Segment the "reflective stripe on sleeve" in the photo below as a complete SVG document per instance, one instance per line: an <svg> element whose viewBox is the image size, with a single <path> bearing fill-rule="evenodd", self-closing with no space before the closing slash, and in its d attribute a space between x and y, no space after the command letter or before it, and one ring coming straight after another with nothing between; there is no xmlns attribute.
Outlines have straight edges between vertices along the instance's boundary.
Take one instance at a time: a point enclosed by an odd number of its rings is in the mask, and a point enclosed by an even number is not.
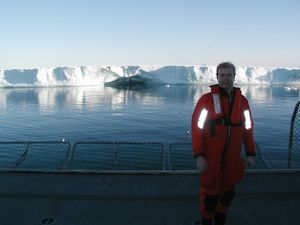
<svg viewBox="0 0 300 225"><path fill-rule="evenodd" d="M245 122L245 127L246 129L250 129L251 127L251 123L250 114L249 110L245 110L244 112Z"/></svg>
<svg viewBox="0 0 300 225"><path fill-rule="evenodd" d="M199 119L197 124L200 129L203 129L204 125L208 112L206 109L202 109L201 113L200 114Z"/></svg>

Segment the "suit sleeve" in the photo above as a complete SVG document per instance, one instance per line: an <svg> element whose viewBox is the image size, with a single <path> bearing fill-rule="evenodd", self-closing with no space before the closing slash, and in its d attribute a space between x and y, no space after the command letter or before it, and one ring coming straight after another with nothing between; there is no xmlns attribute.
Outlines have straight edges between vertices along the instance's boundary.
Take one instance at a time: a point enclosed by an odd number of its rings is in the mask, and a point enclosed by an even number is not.
<svg viewBox="0 0 300 225"><path fill-rule="evenodd" d="M191 124L192 130L192 149L194 157L198 156L199 155L205 155L205 152L203 146L203 140L204 142L203 134L203 130L201 130L198 126L198 122L201 110L203 109L204 105L204 99L202 96L197 103L192 116L192 120Z"/></svg>
<svg viewBox="0 0 300 225"><path fill-rule="evenodd" d="M247 156L251 155L254 156L255 156L255 145L253 132L254 130L254 124L253 119L249 105L249 104L246 98L244 96L243 98L243 119L244 123L248 123L247 122L250 124L248 125L246 125L244 124L243 129L243 140ZM244 112L248 110L249 112L249 118L246 118ZM250 121L246 121L248 120L250 119Z"/></svg>

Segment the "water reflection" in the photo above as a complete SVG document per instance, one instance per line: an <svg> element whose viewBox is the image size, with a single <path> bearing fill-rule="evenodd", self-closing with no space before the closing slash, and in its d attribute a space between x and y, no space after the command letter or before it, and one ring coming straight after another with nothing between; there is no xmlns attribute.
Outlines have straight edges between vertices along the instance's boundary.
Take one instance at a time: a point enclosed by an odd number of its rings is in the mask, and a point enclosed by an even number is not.
<svg viewBox="0 0 300 225"><path fill-rule="evenodd" d="M209 85L158 85L139 89L116 89L109 87L97 86L75 87L29 88L0 88L0 113L1 133L0 137L1 141L16 140L55 140L63 138L74 141L83 140L116 140L174 142L185 141L189 138L190 120L194 107L200 96L209 91ZM287 150L290 119L295 105L299 98L299 86L242 85L241 89L250 101L255 124L255 137L256 141L264 152L270 152L267 158L271 160L276 156L277 161L279 153L283 159Z"/></svg>
<svg viewBox="0 0 300 225"><path fill-rule="evenodd" d="M143 105L150 106L164 104L164 102L171 99L181 101L192 101L196 103L200 96L209 91L208 85L159 85L137 90L123 90L100 86L74 87L31 88L0 88L0 104L2 107L6 107L11 104L36 104L43 110L50 110L54 108L70 106L78 108L92 108L96 106L108 106L113 110L122 109L126 108L129 102L134 102ZM249 100L256 101L268 101L275 98L292 97L299 97L299 87L295 86L286 86L254 85L244 85L240 86L243 93Z"/></svg>
<svg viewBox="0 0 300 225"><path fill-rule="evenodd" d="M242 91L247 98L253 100L261 100L266 101L271 100L275 98L290 97L299 97L299 93L300 88L297 86L276 85L275 85L242 85L241 88Z"/></svg>
<svg viewBox="0 0 300 225"><path fill-rule="evenodd" d="M0 141L19 140L60 140L64 138L69 141L103 140L146 141L171 142L187 141L190 136L190 122L193 109L200 96L209 91L209 85L157 85L140 88L118 89L109 87L97 86L76 87L0 88L0 122L1 126ZM263 151L269 153L265 158L272 160L284 159L286 155L283 151L287 151L290 119L296 102L299 98L299 85L241 85L242 92L249 99L255 123L255 139ZM37 70L27 70L25 75L12 70L10 72L0 75L13 84L17 81L27 84L33 84L36 79ZM175 77L169 72L173 69L166 67L158 71L167 81L173 78L180 78L183 73L194 74L193 68L189 71L179 71L183 68L174 69ZM277 80L285 81L287 75L293 78L296 69L291 74L283 74L288 71L278 70L276 74ZM107 70L96 68L89 68L86 74L99 74L110 76ZM66 79L66 74L56 69L54 79L62 81ZM85 72L78 68L74 70L68 72L79 74L79 80L83 81ZM200 70L205 69L198 74L204 74L207 68L201 67ZM89 84L91 80L96 80L100 77L90 77ZM251 78L252 72L246 71ZM126 71L129 73L137 71Z"/></svg>

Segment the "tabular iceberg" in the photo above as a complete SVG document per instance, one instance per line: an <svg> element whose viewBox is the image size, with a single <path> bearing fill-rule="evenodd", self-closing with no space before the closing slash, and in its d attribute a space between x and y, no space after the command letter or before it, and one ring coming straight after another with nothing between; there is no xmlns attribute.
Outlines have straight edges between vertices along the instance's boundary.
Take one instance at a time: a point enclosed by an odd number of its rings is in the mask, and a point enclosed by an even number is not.
<svg viewBox="0 0 300 225"><path fill-rule="evenodd" d="M12 69L0 70L0 87L16 87L39 86L72 86L99 85L116 80L123 77L138 76L150 83L157 84L211 84L216 82L216 66L199 65L189 66L154 66L81 66L59 67L48 67L29 69ZM237 70L235 82L239 84L300 84L300 68L264 67L237 66Z"/></svg>

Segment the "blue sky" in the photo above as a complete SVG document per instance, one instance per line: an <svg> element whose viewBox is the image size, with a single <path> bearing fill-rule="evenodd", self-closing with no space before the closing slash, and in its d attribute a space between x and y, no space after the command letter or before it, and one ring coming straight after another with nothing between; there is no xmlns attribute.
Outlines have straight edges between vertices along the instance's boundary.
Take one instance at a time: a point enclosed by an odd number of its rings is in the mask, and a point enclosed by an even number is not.
<svg viewBox="0 0 300 225"><path fill-rule="evenodd" d="M217 65L220 61L229 60L238 65L281 66L300 66L299 56L300 50L300 33L299 24L300 0L253 0L249 1L235 0L220 1L214 0L87 0L7 0L1 1L0 26L1 30L0 53L0 68L13 68L51 66L90 65L195 65L200 64Z"/></svg>

